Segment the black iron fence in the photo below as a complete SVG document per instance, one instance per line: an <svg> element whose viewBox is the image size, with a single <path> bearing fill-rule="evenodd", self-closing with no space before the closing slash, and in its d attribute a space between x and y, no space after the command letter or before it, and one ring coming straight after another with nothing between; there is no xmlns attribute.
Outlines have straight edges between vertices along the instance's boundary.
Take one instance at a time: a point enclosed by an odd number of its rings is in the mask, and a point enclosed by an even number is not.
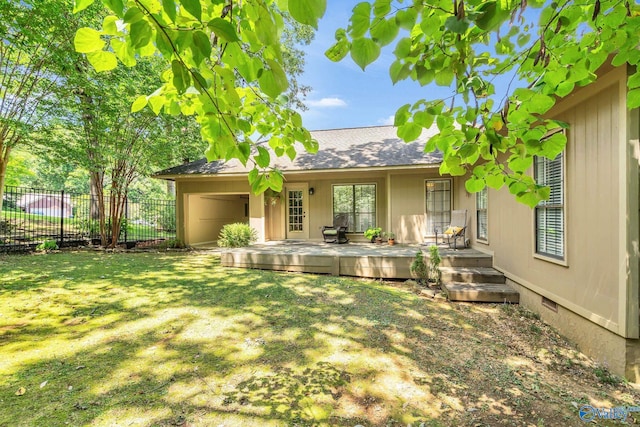
<svg viewBox="0 0 640 427"><path fill-rule="evenodd" d="M97 213L97 199L89 195L29 188L6 186L3 198L2 211L0 215L0 251L26 250L46 241L55 241L61 247L100 243L100 228ZM125 207L125 218L121 227L118 242L130 247L145 242L155 242L176 237L175 200L145 199L135 201L127 200ZM108 196L105 200L105 211L109 212Z"/></svg>

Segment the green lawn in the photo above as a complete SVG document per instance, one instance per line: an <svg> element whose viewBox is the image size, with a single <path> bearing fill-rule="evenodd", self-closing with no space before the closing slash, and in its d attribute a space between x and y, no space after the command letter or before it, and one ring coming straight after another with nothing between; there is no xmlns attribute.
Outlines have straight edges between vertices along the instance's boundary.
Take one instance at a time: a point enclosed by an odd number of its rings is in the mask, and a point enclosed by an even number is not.
<svg viewBox="0 0 640 427"><path fill-rule="evenodd" d="M419 296L410 285L321 276L221 268L216 254L195 252L141 253L70 252L49 254L0 256L0 426L125 426L402 425L454 426L519 425L581 425L576 406L586 404L602 407L636 405L640 400L637 392L582 355L530 313L515 306L452 304L443 299Z"/></svg>

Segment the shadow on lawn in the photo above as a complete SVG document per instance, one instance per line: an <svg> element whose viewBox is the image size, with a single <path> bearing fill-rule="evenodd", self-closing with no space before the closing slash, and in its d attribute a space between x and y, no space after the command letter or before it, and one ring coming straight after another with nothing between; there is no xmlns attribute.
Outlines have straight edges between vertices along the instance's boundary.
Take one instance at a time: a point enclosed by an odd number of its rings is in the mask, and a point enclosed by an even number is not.
<svg viewBox="0 0 640 427"><path fill-rule="evenodd" d="M536 351L510 339L489 320L468 307L427 301L401 289L378 283L331 277L220 268L217 257L200 254L93 254L81 253L39 258L39 272L29 271L29 258L25 266L9 268L16 279L0 286L0 303L14 302L15 317L25 315L24 319L0 330L5 360L0 362L0 401L10 410L0 413L0 425L298 425L386 425L395 424L460 425L495 422L509 416L515 423L536 422L543 413L571 415L572 407L553 390L540 389L541 375L559 357L549 356L551 362L531 361L519 353ZM19 386L27 389L23 396L14 395ZM8 267L0 264L2 275Z"/></svg>

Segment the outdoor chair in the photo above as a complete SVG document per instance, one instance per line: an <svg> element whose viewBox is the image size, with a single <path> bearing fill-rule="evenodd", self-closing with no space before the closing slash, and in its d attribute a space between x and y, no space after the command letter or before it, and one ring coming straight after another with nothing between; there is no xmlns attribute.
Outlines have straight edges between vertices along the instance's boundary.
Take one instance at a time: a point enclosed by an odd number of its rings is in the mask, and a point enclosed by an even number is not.
<svg viewBox="0 0 640 427"><path fill-rule="evenodd" d="M467 221L467 210L453 210L451 213L451 222L449 226L442 234L443 240L447 242L450 248L453 242L454 249L457 249L457 240L462 239L463 247L466 247L466 238L465 234Z"/></svg>
<svg viewBox="0 0 640 427"><path fill-rule="evenodd" d="M346 236L346 231L347 233L349 222L349 214L338 214L334 216L334 221L332 226L322 226L322 233L324 242L331 243L337 243L339 244L346 243L350 240Z"/></svg>

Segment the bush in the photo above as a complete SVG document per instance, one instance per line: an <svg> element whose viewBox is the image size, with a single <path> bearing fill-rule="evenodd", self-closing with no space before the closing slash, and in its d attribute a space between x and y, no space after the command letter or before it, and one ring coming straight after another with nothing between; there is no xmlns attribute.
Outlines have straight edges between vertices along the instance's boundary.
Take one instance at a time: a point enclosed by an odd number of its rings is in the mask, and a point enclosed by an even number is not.
<svg viewBox="0 0 640 427"><path fill-rule="evenodd" d="M429 265L429 279L439 285L441 281L441 272L439 268L441 262L441 258L439 252L438 246L432 244L429 248L429 256L430 260Z"/></svg>
<svg viewBox="0 0 640 427"><path fill-rule="evenodd" d="M46 252L59 249L59 248L56 241L54 240L48 240L43 242L36 246L36 250L42 252L42 251Z"/></svg>
<svg viewBox="0 0 640 427"><path fill-rule="evenodd" d="M257 231L249 226L248 224L242 223L234 223L232 224L228 224L223 227L218 238L218 246L223 247L242 247L247 246L257 241Z"/></svg>
<svg viewBox="0 0 640 427"><path fill-rule="evenodd" d="M429 276L429 272L427 264L425 262L423 253L421 250L416 253L416 256L410 267L410 271L415 274L417 278L419 283L426 285L428 281Z"/></svg>
<svg viewBox="0 0 640 427"><path fill-rule="evenodd" d="M175 238L173 239L167 239L160 243L158 247L161 249L182 249L186 248L186 245L179 239Z"/></svg>

